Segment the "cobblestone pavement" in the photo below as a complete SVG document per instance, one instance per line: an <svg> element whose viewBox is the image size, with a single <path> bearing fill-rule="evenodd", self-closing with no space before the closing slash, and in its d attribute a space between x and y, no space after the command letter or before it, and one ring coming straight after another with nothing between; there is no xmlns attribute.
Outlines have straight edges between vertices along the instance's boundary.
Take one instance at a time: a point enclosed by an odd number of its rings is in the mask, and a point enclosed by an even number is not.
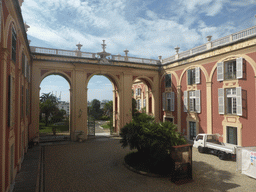
<svg viewBox="0 0 256 192"><path fill-rule="evenodd" d="M256 180L236 172L236 162L219 160L216 156L205 154L199 154L196 149L193 149L193 176L194 182L181 185L175 185L167 178L156 178L144 176L133 172L127 169L123 164L124 157L130 150L127 148L123 149L117 139L105 138L87 140L85 143L72 143L65 145L52 145L44 146L44 184L46 192L69 192L88 191L92 192L103 191L119 192L126 191L145 191L149 192L154 191L226 191L255 191L256 185Z"/></svg>

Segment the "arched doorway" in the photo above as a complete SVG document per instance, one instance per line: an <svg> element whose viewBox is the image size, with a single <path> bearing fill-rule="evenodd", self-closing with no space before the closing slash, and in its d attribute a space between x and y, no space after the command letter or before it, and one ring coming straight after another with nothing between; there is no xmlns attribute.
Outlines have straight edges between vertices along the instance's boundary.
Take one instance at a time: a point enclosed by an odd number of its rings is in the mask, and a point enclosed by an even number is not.
<svg viewBox="0 0 256 192"><path fill-rule="evenodd" d="M120 102L119 93L117 81L114 76L110 74L94 73L95 74L91 74L86 83L87 85L87 96L88 100L87 107L87 135L90 136L98 136L115 134L119 134L120 126ZM104 110L104 106L111 103L112 107L112 109L109 115L109 119L107 120L110 122L103 122L105 117L101 116L102 117L97 117L95 122L95 117L91 117L93 116L93 112L90 110L93 110L92 105L96 102L100 102L100 104L102 108L100 111ZM103 132L99 130L99 126L103 128L107 124L110 129L108 134L106 130ZM97 87L96 83L100 84L102 85ZM93 93L92 89L93 90L95 90L95 87L97 91ZM107 115L105 114L101 114L105 116ZM103 123L104 125L101 124ZM97 131L98 128L98 133Z"/></svg>
<svg viewBox="0 0 256 192"><path fill-rule="evenodd" d="M137 77L133 80L132 91L132 97L136 103L136 109L138 112L142 112L153 116L155 115L155 109L154 105L155 101L154 100L154 96L152 90L152 84L151 80L147 77L143 77L143 76L141 77Z"/></svg>
<svg viewBox="0 0 256 192"><path fill-rule="evenodd" d="M42 79L40 84L39 103L39 130L40 142L45 142L55 140L69 140L70 138L71 127L70 120L71 115L70 88L70 84L69 80L63 74L59 73L50 73L45 75L44 75Z"/></svg>

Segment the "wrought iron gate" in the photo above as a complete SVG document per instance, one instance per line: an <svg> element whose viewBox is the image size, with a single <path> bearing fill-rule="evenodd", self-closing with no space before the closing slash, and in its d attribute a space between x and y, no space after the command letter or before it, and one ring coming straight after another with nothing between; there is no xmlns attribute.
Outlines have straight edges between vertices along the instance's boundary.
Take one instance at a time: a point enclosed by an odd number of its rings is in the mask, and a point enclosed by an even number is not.
<svg viewBox="0 0 256 192"><path fill-rule="evenodd" d="M88 126L87 124L88 128L88 136L95 136L95 119L93 117L89 116L88 117Z"/></svg>

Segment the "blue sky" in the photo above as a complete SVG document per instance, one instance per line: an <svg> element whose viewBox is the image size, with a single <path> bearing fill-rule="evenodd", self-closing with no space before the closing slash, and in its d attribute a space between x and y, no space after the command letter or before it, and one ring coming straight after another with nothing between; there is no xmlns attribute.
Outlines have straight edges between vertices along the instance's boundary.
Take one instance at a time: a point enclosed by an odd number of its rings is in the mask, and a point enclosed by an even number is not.
<svg viewBox="0 0 256 192"><path fill-rule="evenodd" d="M87 52L100 52L102 40L106 40L107 47L106 51L114 55L119 54L124 55L123 50L128 49L131 56L156 59L160 54L164 58L174 55L175 52L174 47L179 46L181 52L192 48L206 42L206 36L211 35L213 40L256 25L256 0L153 0L49 0L25 0L21 8L24 20L31 27L28 31L28 37L31 41L31 46L35 46L53 48L60 48L70 50L76 50L76 44L80 42L83 46L81 50ZM94 83L101 80L94 78L90 82ZM106 80L102 80L103 84Z"/></svg>

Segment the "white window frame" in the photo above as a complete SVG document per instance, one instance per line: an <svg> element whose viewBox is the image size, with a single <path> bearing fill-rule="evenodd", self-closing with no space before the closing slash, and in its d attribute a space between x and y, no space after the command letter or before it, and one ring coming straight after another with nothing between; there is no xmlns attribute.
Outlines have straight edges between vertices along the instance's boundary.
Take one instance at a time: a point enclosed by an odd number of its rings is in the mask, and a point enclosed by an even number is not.
<svg viewBox="0 0 256 192"><path fill-rule="evenodd" d="M219 114L228 114L242 116L242 91L241 87L238 87L234 88L229 88L223 89L225 88L219 88L218 91L218 98ZM230 98L231 100L231 102L228 102L229 100ZM229 104L229 103L230 103L230 107Z"/></svg>
<svg viewBox="0 0 256 192"><path fill-rule="evenodd" d="M188 98L189 104L188 102L189 107L189 111L192 112L200 113L201 111L201 97L200 90L197 90L193 91L189 91Z"/></svg>

